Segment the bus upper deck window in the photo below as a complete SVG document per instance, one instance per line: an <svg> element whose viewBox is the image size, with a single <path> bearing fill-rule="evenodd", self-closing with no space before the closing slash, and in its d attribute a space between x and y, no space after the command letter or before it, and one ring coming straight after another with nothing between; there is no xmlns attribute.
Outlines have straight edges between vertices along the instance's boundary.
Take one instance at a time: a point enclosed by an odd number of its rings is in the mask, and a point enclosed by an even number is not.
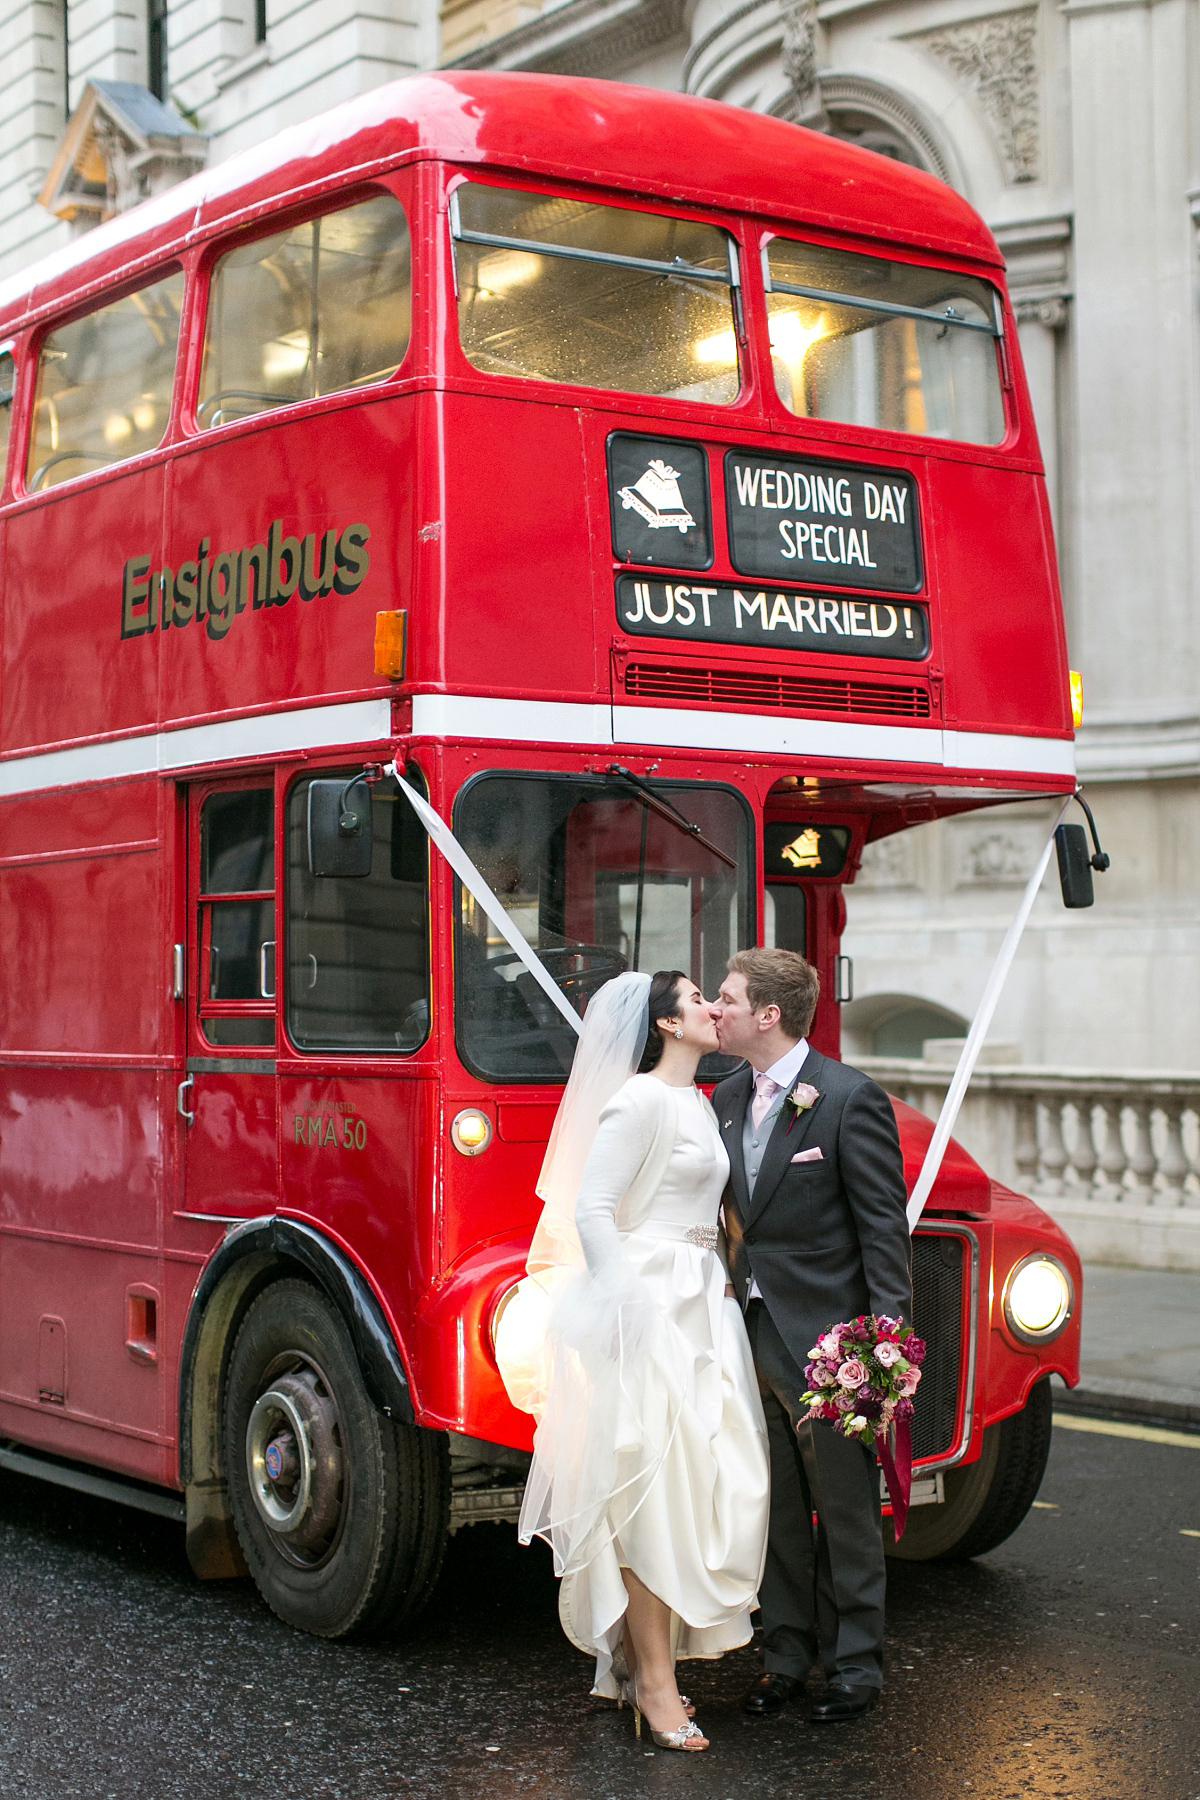
<svg viewBox="0 0 1200 1800"><path fill-rule="evenodd" d="M405 357L411 333L411 246L404 208L392 195L383 195L296 226L287 232L245 244L220 258L212 274L197 420L207 429L283 406L385 380L396 372Z"/></svg>
<svg viewBox="0 0 1200 1800"><path fill-rule="evenodd" d="M121 462L159 445L165 433L170 409L184 285L184 275L179 270L119 300L52 330L40 347L34 422L27 465L27 486L36 492L106 465Z"/></svg>
<svg viewBox="0 0 1200 1800"><path fill-rule="evenodd" d="M770 342L777 389L785 405L796 415L980 444L997 444L1006 433L996 347L1001 317L997 292L985 282L953 272L884 260L778 238L769 245L767 264Z"/></svg>
<svg viewBox="0 0 1200 1800"><path fill-rule="evenodd" d="M739 386L733 298L738 276L733 240L716 226L578 200L467 183L456 189L451 201L461 343L468 360L484 373L724 405L736 400Z"/></svg>
<svg viewBox="0 0 1200 1800"><path fill-rule="evenodd" d="M12 409L15 391L15 360L11 352L0 352L0 486L3 482L10 432Z"/></svg>

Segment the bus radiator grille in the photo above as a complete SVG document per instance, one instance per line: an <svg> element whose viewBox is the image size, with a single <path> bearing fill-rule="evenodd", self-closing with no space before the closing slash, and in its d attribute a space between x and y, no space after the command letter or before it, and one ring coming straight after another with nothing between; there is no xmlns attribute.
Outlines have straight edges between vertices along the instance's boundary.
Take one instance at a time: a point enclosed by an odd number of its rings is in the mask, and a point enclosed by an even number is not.
<svg viewBox="0 0 1200 1800"><path fill-rule="evenodd" d="M866 714L925 719L931 717L931 697L925 686L748 671L711 670L698 666L682 667L645 663L629 663L624 669L624 689L627 697L694 702L730 710L745 706L787 712L810 710L848 714Z"/></svg>
<svg viewBox="0 0 1200 1800"><path fill-rule="evenodd" d="M965 1243L961 1236L917 1232L912 1240L915 1329L929 1345L912 1421L914 1458L925 1458L953 1449L963 1355L963 1280Z"/></svg>

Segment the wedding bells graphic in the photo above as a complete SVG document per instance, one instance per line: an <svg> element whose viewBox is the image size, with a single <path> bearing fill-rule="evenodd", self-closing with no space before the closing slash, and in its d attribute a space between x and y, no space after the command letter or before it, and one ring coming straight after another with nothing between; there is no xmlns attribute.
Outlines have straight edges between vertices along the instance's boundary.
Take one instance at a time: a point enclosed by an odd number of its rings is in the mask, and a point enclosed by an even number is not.
<svg viewBox="0 0 1200 1800"><path fill-rule="evenodd" d="M651 529L674 528L684 535L697 522L686 507L679 485L679 472L660 458L652 458L644 472L636 482L618 491L624 510L635 510Z"/></svg>

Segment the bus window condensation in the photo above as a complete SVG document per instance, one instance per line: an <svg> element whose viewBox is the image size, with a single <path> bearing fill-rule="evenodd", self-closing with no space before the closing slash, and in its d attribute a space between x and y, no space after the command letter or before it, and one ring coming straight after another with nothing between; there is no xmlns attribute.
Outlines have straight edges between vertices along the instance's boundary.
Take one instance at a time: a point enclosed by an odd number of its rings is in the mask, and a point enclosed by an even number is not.
<svg viewBox="0 0 1200 1800"><path fill-rule="evenodd" d="M12 352L0 352L0 486L3 482L9 440L15 390L16 366Z"/></svg>
<svg viewBox="0 0 1200 1800"><path fill-rule="evenodd" d="M467 360L482 373L725 405L738 398L739 377L732 298L736 267L732 240L717 226L550 195L465 183L452 196L460 337Z"/></svg>
<svg viewBox="0 0 1200 1800"><path fill-rule="evenodd" d="M183 272L176 271L111 304L54 329L42 342L39 358L37 394L26 476L27 488L35 492L111 464L122 462L158 446L165 434L170 413L184 286Z"/></svg>
<svg viewBox="0 0 1200 1800"><path fill-rule="evenodd" d="M955 273L776 238L770 244L766 259L770 342L777 391L787 409L798 416L979 444L999 444L1006 432L997 354L996 294L985 282Z"/></svg>
<svg viewBox="0 0 1200 1800"><path fill-rule="evenodd" d="M221 257L212 274L197 422L208 429L280 407L383 381L397 373L411 339L411 240L404 208L393 196L382 194L363 203L301 223L287 232L245 244Z"/></svg>

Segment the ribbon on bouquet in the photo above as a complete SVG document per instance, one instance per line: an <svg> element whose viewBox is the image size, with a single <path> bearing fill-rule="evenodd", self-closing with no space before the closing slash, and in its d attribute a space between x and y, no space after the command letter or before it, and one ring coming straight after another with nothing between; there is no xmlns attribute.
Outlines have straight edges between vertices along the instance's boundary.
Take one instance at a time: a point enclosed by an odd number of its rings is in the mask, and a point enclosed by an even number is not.
<svg viewBox="0 0 1200 1800"><path fill-rule="evenodd" d="M893 1531L895 1541L899 1541L905 1529L910 1505L912 1478L912 1441L910 1423L905 1420L894 1425L894 1450L886 1435L878 1439L875 1446L887 1486L893 1513Z"/></svg>

